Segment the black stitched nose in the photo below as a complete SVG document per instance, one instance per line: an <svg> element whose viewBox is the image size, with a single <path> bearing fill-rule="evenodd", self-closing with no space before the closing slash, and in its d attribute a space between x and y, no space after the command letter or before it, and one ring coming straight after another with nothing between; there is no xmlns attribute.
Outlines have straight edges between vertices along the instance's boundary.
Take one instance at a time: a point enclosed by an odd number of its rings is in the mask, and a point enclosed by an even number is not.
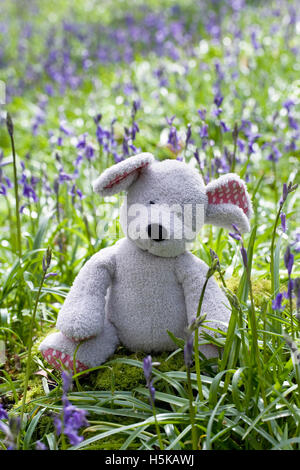
<svg viewBox="0 0 300 470"><path fill-rule="evenodd" d="M149 224L147 228L149 238L153 240L154 241L158 242L162 241L166 239L166 230L159 224Z"/></svg>

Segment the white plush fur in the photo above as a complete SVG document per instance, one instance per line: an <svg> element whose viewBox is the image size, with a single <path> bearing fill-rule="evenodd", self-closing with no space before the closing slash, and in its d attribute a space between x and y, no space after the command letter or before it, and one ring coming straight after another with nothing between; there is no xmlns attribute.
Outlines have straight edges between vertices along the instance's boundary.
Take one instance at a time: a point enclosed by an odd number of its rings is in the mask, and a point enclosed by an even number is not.
<svg viewBox="0 0 300 470"><path fill-rule="evenodd" d="M79 341L86 340L79 346L77 360L90 367L102 364L114 351L119 342L132 351L143 351L147 353L173 350L175 346L167 333L168 329L176 336L184 338L186 328L196 314L200 296L208 268L206 264L186 250L186 239L174 239L174 234L180 231L180 211L173 212L168 209L169 205L199 204L203 206L206 221L227 227L234 222L242 231L249 228L245 222L246 216L240 208L230 204L217 208L208 204L205 185L197 172L181 162L170 160L156 162L151 154L143 154L130 158L106 170L95 183L94 189L103 196L127 189L127 199L121 210L121 223L126 237L111 247L103 249L92 257L80 271L58 316L57 326L60 331L47 337L40 346L41 352L50 348L72 355ZM207 313L206 324L210 327L226 330L230 316L229 303L215 280L211 278L208 283L201 313ZM159 214L161 205L168 205L163 210L163 215L172 215L173 227L164 227L164 240L159 242L147 236L147 225L161 222ZM145 205L146 211L139 221L140 235L134 239L128 232L128 214L132 205L137 203ZM216 351L212 345L202 347L202 351L207 357L216 356ZM251 210L251 204L249 199L249 215Z"/></svg>

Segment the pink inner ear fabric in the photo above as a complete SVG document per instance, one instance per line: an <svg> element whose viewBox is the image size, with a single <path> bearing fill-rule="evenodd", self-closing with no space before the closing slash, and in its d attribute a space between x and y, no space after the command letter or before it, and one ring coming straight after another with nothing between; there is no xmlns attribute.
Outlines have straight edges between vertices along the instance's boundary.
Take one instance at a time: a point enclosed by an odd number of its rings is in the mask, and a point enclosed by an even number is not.
<svg viewBox="0 0 300 470"><path fill-rule="evenodd" d="M119 183L130 175L136 172L136 171L140 171L150 163L148 162L146 162L141 165L133 170L129 171L130 172L125 172L120 175L118 175L105 186L104 189L109 189L113 187L114 185Z"/></svg>
<svg viewBox="0 0 300 470"><path fill-rule="evenodd" d="M236 180L232 180L222 186L215 188L214 190L208 191L207 195L208 197L208 203L217 205L220 204L225 204L227 203L236 205L240 207L247 216L247 214L249 209L247 201L247 197L243 186Z"/></svg>

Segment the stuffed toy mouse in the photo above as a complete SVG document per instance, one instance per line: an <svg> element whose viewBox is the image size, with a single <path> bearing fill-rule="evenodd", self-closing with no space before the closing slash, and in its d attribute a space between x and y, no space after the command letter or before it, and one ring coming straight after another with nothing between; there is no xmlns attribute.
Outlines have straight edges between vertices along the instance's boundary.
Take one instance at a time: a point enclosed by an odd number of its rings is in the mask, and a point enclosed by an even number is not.
<svg viewBox="0 0 300 470"><path fill-rule="evenodd" d="M244 182L235 174L224 175L205 186L198 172L183 162L172 160L156 161L151 153L142 153L107 168L93 184L94 191L102 196L109 196L126 190L126 197L121 209L120 222L126 237L92 256L80 271L58 315L57 326L59 332L49 335L40 345L41 354L55 368L73 368L73 356L77 346L76 361L77 371L97 366L106 361L120 343L132 351L158 352L175 350L176 346L168 334L167 329L178 337L184 338L187 325L195 318L202 288L208 268L206 264L187 250L188 243L204 223L229 228L235 223L241 232L249 231L249 221L252 211L251 202ZM231 312L227 298L211 276L206 289L201 312L207 314L205 323L212 328L226 330ZM217 356L217 348L210 344L201 345L200 349L207 358Z"/></svg>

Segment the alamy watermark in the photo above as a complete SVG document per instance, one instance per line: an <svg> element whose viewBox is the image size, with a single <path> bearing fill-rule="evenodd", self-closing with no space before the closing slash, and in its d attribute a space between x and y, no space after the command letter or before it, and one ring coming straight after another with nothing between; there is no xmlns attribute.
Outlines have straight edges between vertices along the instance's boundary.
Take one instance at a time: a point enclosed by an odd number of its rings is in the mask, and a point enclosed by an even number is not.
<svg viewBox="0 0 300 470"><path fill-rule="evenodd" d="M0 105L4 105L6 102L6 86L4 81L0 80Z"/></svg>
<svg viewBox="0 0 300 470"><path fill-rule="evenodd" d="M205 214L205 209L203 204L190 203L182 204L155 204L129 203L126 196L121 207L118 204L106 203L101 207L101 214L99 213L99 220L97 232L99 238L106 236L120 238L120 230L119 213L121 222L122 230L126 236L133 240L145 240L150 239L156 242L160 242L170 240L181 240L192 241L200 230L204 224Z"/></svg>

